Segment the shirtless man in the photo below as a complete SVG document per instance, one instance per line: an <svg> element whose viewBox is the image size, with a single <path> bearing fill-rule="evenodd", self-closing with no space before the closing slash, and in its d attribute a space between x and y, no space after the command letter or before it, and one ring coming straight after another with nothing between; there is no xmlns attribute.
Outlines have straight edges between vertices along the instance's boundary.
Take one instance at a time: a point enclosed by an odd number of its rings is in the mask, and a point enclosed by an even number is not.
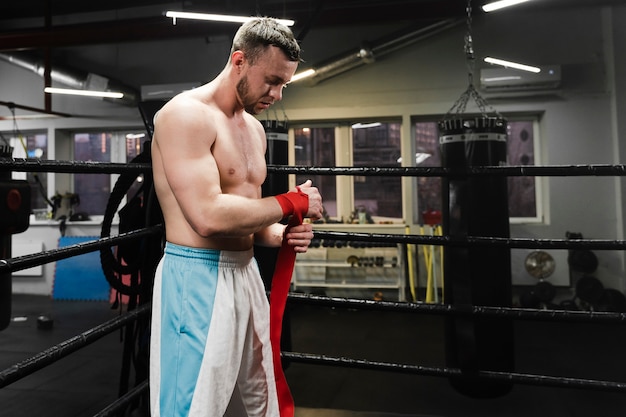
<svg viewBox="0 0 626 417"><path fill-rule="evenodd" d="M178 94L156 114L152 151L154 183L165 221L166 241L165 253L157 269L154 286L150 367L151 417L183 417L256 416L275 417L279 415L269 335L269 306L258 268L252 253L253 243L278 248L285 238L296 252L305 252L313 236L311 224L305 224L286 229L279 221L295 212L315 220L322 217L322 201L318 190L308 181L288 193L272 197L261 198L261 186L266 177L266 139L263 127L254 116L282 98L282 90L297 68L300 50L290 30L268 18L258 18L241 26L235 37L229 59L223 71L212 81L196 89Z"/></svg>

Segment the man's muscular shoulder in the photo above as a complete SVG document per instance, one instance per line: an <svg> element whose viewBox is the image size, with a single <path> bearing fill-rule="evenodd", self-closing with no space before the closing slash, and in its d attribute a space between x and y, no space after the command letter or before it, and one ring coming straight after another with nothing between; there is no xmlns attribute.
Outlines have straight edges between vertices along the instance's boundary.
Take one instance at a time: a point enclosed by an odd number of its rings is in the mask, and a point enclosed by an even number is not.
<svg viewBox="0 0 626 417"><path fill-rule="evenodd" d="M161 108L155 117L155 140L160 133L164 133L167 136L178 137L183 136L188 132L194 135L196 131L202 131L205 133L209 133L215 121L217 111L214 107L191 94L181 93L173 98Z"/></svg>
<svg viewBox="0 0 626 417"><path fill-rule="evenodd" d="M211 112L211 106L195 95L191 94L191 92L184 92L174 97L163 106L157 114L158 118L172 116L177 117L194 118Z"/></svg>

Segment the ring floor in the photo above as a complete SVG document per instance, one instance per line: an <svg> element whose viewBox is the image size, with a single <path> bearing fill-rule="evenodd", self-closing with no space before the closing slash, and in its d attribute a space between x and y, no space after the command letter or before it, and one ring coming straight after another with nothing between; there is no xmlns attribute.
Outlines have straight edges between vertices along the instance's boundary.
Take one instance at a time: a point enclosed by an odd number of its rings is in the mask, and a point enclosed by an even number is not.
<svg viewBox="0 0 626 417"><path fill-rule="evenodd" d="M445 378L307 364L292 362L287 365L286 375L296 403L296 417L494 417L498 416L543 417L609 417L626 415L626 390L621 392L517 385L506 395L491 399L473 399L460 394L453 389ZM433 366L445 366L443 317L411 313L367 311L300 305L288 305L291 347L293 351L372 360ZM118 397L123 345L121 331L116 331L71 355L0 390L0 417L93 417ZM528 322L518 321L515 325L516 344L515 348L516 372L626 382L626 324L600 324ZM0 331L0 372L118 315L107 302L85 301L60 301L41 296L13 295L13 320L7 329ZM50 330L38 329L37 318L42 315L52 318L53 326ZM129 417L145 417L140 409L127 413Z"/></svg>

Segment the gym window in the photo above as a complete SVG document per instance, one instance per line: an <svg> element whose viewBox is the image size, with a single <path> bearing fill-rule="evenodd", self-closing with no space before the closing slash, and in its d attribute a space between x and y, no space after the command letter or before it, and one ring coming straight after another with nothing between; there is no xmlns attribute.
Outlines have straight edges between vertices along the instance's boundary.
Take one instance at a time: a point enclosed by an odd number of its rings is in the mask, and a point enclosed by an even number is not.
<svg viewBox="0 0 626 417"><path fill-rule="evenodd" d="M532 177L508 177L508 186L509 211L511 223L537 223L543 221L543 214L541 194L542 181L540 177ZM508 164L513 166L526 165L540 165L538 130L538 117L533 116L515 117L504 116L508 118L508 138L507 142ZM413 122L413 132L415 140L415 165L422 167L432 167L441 166L441 160L439 150L439 133L436 121L422 119ZM426 211L441 210L441 178L427 178L421 177L417 179L418 215L418 223L423 223L422 214Z"/></svg>
<svg viewBox="0 0 626 417"><path fill-rule="evenodd" d="M335 166L336 157L335 142L335 127L330 127L322 126L320 127L309 127L297 128L293 130L295 146L294 145L295 161L295 165L306 166L331 167ZM308 179L312 180L314 185L318 188L323 196L326 215L333 217L337 217L337 192L336 179L334 176L312 175L296 175L296 184L300 184L304 182Z"/></svg>
<svg viewBox="0 0 626 417"><path fill-rule="evenodd" d="M374 122L372 123L356 123L351 126L353 167L400 167L401 145L401 122ZM365 213L369 222L372 217L402 219L402 200L401 177L397 176L353 176L354 186L354 211L353 218L358 218L358 213Z"/></svg>
<svg viewBox="0 0 626 417"><path fill-rule="evenodd" d="M71 136L73 159L77 161L89 161L122 163L132 160L143 148L143 144L148 138L144 131L128 130L130 131L104 132L73 132ZM103 215L112 189L119 176L118 174L108 174L78 173L72 175L72 193L77 194L80 200L80 204L74 208L74 212L83 212L91 216L98 216ZM138 181L142 180L142 176L138 176Z"/></svg>
<svg viewBox="0 0 626 417"><path fill-rule="evenodd" d="M294 164L300 166L331 167L341 166L370 167L400 167L401 139L400 135L401 122L391 121L344 122L330 124L308 125L291 128L294 146ZM359 212L365 212L367 222L391 221L396 222L402 220L402 194L400 177L355 176L339 175L296 175L295 181L298 185L307 179L312 179L315 186L319 188L324 200L324 209L330 218L344 223L363 222L363 217L359 220Z"/></svg>

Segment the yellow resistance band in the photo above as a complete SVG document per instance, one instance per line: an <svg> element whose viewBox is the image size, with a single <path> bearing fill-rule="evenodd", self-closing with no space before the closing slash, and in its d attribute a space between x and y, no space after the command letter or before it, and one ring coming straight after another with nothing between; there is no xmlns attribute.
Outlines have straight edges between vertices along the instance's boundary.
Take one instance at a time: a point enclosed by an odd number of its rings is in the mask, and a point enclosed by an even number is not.
<svg viewBox="0 0 626 417"><path fill-rule="evenodd" d="M413 261L413 245L409 244L406 244L407 258L408 269L410 289L411 294L413 303L417 301L416 288L414 268ZM406 225L405 232L408 236L410 233L410 227Z"/></svg>

